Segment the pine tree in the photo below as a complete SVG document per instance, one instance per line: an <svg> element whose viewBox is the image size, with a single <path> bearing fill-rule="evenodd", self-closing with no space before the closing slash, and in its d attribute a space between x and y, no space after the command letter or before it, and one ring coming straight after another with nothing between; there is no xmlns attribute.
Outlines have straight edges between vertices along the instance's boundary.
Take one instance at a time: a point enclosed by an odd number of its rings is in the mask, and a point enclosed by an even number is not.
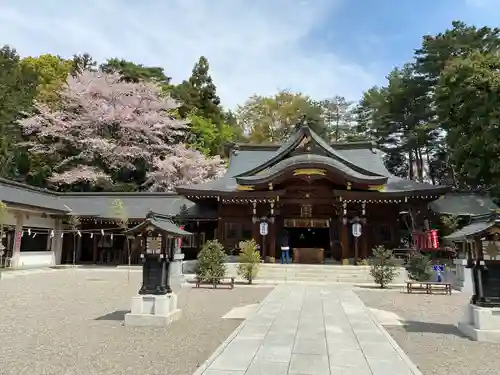
<svg viewBox="0 0 500 375"><path fill-rule="evenodd" d="M221 278L225 277L226 273L226 255L222 246L216 239L211 241L207 241L198 255L198 260L196 268L196 274L199 279L211 283L215 283Z"/></svg>

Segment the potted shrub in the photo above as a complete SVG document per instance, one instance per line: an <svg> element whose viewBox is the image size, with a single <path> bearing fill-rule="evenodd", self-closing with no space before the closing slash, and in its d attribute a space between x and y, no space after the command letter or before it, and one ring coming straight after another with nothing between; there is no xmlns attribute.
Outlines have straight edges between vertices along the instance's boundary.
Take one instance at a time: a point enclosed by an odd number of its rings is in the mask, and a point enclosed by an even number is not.
<svg viewBox="0 0 500 375"><path fill-rule="evenodd" d="M257 245L253 238L252 240L240 242L239 246L241 251L240 256L240 262L237 267L237 274L247 280L249 284L252 284L253 279L256 277L261 260L260 253L257 249Z"/></svg>
<svg viewBox="0 0 500 375"><path fill-rule="evenodd" d="M226 266L226 255L222 245L216 240L212 240L206 242L198 255L198 259L196 269L196 275L198 279L212 283L216 282L225 277L227 269Z"/></svg>
<svg viewBox="0 0 500 375"><path fill-rule="evenodd" d="M373 256L370 268L370 275L374 278L374 282L380 286L381 288L385 288L398 274L394 260L392 250L386 248L382 246L378 246L373 249Z"/></svg>

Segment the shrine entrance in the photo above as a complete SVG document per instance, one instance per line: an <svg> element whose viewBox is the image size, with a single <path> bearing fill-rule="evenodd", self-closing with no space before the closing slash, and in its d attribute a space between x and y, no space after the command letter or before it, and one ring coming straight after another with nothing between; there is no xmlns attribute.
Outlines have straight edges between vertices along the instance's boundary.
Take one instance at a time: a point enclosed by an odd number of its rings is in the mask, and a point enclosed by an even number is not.
<svg viewBox="0 0 500 375"><path fill-rule="evenodd" d="M330 232L328 219L284 219L284 229L288 231L292 258L293 263L297 263L320 264L324 263L325 253L330 252Z"/></svg>

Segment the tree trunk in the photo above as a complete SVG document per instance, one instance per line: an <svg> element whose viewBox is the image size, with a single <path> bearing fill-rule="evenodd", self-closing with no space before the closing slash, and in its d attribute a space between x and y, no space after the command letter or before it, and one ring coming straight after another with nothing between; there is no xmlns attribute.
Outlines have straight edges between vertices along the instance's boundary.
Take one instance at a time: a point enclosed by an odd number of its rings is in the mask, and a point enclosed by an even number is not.
<svg viewBox="0 0 500 375"><path fill-rule="evenodd" d="M409 159L409 178L410 180L414 180L414 176L413 163L414 159L413 158L413 151L411 150L410 149L408 153Z"/></svg>
<svg viewBox="0 0 500 375"><path fill-rule="evenodd" d="M429 148L427 146L426 148L426 152L425 150L427 163L429 171L429 172L431 179L432 184L435 185L436 185L436 181L434 173L431 167L431 164L429 152Z"/></svg>
<svg viewBox="0 0 500 375"><path fill-rule="evenodd" d="M423 160L421 150L418 146L415 151L416 155L417 173L418 174L417 181L422 182L423 182Z"/></svg>
<svg viewBox="0 0 500 375"><path fill-rule="evenodd" d="M77 233L73 232L73 250L72 263L74 267L76 264L76 234Z"/></svg>

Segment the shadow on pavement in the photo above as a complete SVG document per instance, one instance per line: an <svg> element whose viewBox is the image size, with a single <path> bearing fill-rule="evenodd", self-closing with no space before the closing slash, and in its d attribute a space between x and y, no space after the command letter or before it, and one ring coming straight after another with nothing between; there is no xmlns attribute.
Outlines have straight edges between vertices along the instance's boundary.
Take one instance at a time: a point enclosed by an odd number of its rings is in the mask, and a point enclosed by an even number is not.
<svg viewBox="0 0 500 375"><path fill-rule="evenodd" d="M95 320L110 321L122 321L125 319L125 315L131 311L129 310L118 310L111 313L95 318Z"/></svg>
<svg viewBox="0 0 500 375"><path fill-rule="evenodd" d="M432 333L441 334L452 335L463 338L469 338L461 332L457 327L451 324L433 323L414 321L405 321L403 327L406 332L425 333Z"/></svg>

